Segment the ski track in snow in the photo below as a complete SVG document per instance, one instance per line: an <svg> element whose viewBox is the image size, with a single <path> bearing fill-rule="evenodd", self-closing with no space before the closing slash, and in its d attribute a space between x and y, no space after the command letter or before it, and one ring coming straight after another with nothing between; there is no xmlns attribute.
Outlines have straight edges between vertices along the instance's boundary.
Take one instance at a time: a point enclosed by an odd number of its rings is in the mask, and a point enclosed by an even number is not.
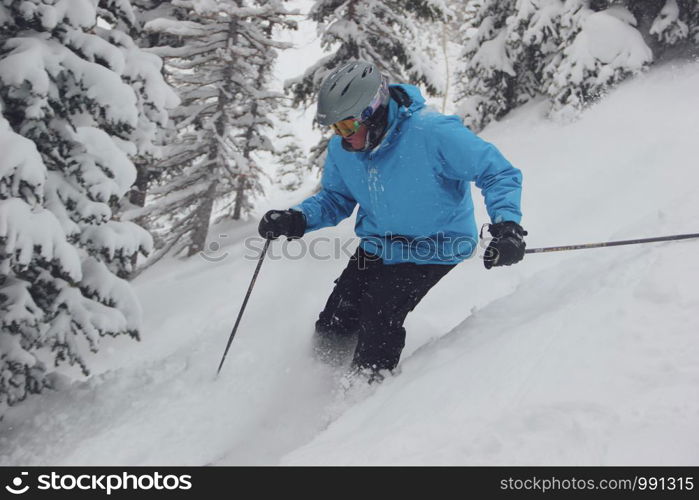
<svg viewBox="0 0 699 500"><path fill-rule="evenodd" d="M699 285L696 241L529 256L515 267L485 271L476 259L461 264L434 288L407 320L408 339L399 374L369 391L360 391L344 401L336 392L338 373L311 360L308 349L312 326L347 258L284 260L268 256L219 379L214 374L255 266L254 259L243 259L242 235L255 234L255 221L212 231L237 235L220 240L228 256L220 262L168 260L145 272L134 282L146 312L142 343L106 338L101 352L92 359L93 377L13 407L0 424L0 465L396 464L699 464ZM523 209L529 247L695 232L699 214L697 154L699 63L664 65L622 86L572 124L562 125L543 120L544 104L533 102L488 128L485 133L525 175ZM306 237L351 236L353 220ZM480 223L487 221L482 205L476 209Z"/></svg>

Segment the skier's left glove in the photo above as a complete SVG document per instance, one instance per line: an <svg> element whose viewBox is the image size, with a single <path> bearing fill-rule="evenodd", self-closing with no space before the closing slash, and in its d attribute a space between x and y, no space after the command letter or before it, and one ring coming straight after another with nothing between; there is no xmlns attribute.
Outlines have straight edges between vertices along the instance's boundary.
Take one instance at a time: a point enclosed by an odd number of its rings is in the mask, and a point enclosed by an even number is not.
<svg viewBox="0 0 699 500"><path fill-rule="evenodd" d="M524 238L528 233L517 223L511 221L507 221L488 225L488 229L493 238L486 250L484 258L484 264L487 270L497 266L512 265L522 260L525 254L526 243L524 242Z"/></svg>
<svg viewBox="0 0 699 500"><path fill-rule="evenodd" d="M302 237L305 233L307 223L305 216L302 212L290 209L288 210L272 210L267 212L261 220L258 227L258 231L261 236L268 239L275 239L280 236L284 235L291 239Z"/></svg>

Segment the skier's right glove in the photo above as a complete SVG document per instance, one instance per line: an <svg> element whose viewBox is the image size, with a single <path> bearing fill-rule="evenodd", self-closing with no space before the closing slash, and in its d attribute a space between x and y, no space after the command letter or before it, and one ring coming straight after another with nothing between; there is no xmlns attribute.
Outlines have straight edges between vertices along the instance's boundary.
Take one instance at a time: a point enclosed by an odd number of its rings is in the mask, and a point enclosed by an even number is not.
<svg viewBox="0 0 699 500"><path fill-rule="evenodd" d="M275 239L283 235L287 236L289 239L300 238L305 234L306 224L306 220L305 216L302 212L294 210L271 210L266 213L261 220L258 227L258 231L261 236L267 239Z"/></svg>

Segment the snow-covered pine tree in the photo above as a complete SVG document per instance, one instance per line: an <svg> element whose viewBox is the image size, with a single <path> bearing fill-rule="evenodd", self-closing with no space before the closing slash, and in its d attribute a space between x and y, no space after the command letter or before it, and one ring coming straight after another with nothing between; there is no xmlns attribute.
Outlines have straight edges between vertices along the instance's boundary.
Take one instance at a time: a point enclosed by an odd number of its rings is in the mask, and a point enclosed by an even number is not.
<svg viewBox="0 0 699 500"><path fill-rule="evenodd" d="M142 227L147 222L141 218L139 207L144 207L149 181L157 175L156 163L160 157L169 132L169 121L168 110L179 105L179 100L173 89L163 85L162 62L160 57L142 50L140 45L144 45L145 39L144 32L138 15L139 11L130 9L129 3L115 3L115 7L119 7L113 16L104 15L106 9L99 9L100 16L111 23L111 29L96 28L97 33L122 51L126 65L121 78L132 87L135 93L139 119L129 138L136 147L136 153L130 157L136 169L136 179L130 189L128 195L122 198L117 214L121 220L131 220ZM161 1L157 8L159 12L166 7ZM136 254L134 254L131 264L136 265ZM135 40L125 33L134 34Z"/></svg>
<svg viewBox="0 0 699 500"><path fill-rule="evenodd" d="M426 24L442 19L447 13L443 0L380 1L376 0L317 0L308 16L317 23L323 49L331 52L307 68L303 75L285 82L285 89L292 94L295 106L307 106L313 103L321 82L330 72L353 59L361 59L373 62L392 82L423 84L431 96L441 91L440 81L429 54L429 43L425 42ZM329 137L325 136L316 147L312 149L309 161L315 166L321 163Z"/></svg>
<svg viewBox="0 0 699 500"><path fill-rule="evenodd" d="M153 205L145 211L162 229L158 252L151 262L171 251L191 256L203 250L216 203L223 217L239 218L250 209L250 195L259 190L260 171L255 161L255 151L270 151L271 143L264 131L271 123L267 115L282 95L270 91L270 72L276 56L276 49L287 48L288 44L275 41L270 34L272 26L291 23L290 14L281 1L253 1L233 0L221 1L179 0L175 4L185 12L185 16L155 19L145 26L150 32L180 37L183 43L179 47L163 46L152 50L167 59L168 77L182 98L182 104L172 115L177 123L178 136L161 165L164 176L160 185L151 190L154 200Z"/></svg>
<svg viewBox="0 0 699 500"><path fill-rule="evenodd" d="M140 321L140 307L128 284L116 275L129 272L132 254L149 251L152 242L147 232L131 222L115 220L113 210L136 178L131 157L147 146L152 115L144 116L136 92L140 75L149 74L158 62L149 56L141 57L126 36L97 26L99 15L129 16L129 1L99 3L95 0L52 1L30 0L19 2L4 0L0 4L0 132L3 153L0 168L0 405L12 404L50 384L45 367L52 353L55 363L63 361L78 365L87 375L86 350L96 351L101 336L127 334L137 338ZM156 77L148 82L156 103L168 89Z"/></svg>
<svg viewBox="0 0 699 500"><path fill-rule="evenodd" d="M53 213L43 207L47 172L42 158L33 142L13 132L7 121L0 116L0 147L4 154L0 158L0 416L6 407L24 399L28 394L40 392L47 383L44 364L31 351L44 344L43 335L47 314L40 306L43 297L48 291L42 290L40 277L45 274L44 281L51 281L53 276L60 276L65 284L79 281L81 274L80 257L77 249L68 242L62 226ZM0 113L6 111L0 105Z"/></svg>
<svg viewBox="0 0 699 500"><path fill-rule="evenodd" d="M466 18L461 30L464 45L459 72L458 97L466 124L477 130L537 95L546 95L552 103L551 112L553 116L569 119L577 116L584 105L596 99L614 84L645 69L669 47L697 46L692 34L696 33L699 4L696 0L496 0L474 0L467 5Z"/></svg>
<svg viewBox="0 0 699 500"><path fill-rule="evenodd" d="M239 173L235 196L223 209L224 215L232 210L231 219L238 220L252 209L252 195L263 193L260 178L262 172L256 164L255 158L261 153L278 154L269 135L273 131L274 125L272 118L280 109L283 95L269 90L272 78L272 71L279 49L290 48L291 44L273 41L274 29L297 29L297 22L290 17L292 13L286 9L281 0L268 0L264 3L269 10L250 19L255 29L250 31L255 37L249 41L253 50L247 60L250 69L245 73L257 75L251 80L241 79L239 84L242 101L237 108L236 125L237 132L233 140L242 157L238 157L237 164Z"/></svg>
<svg viewBox="0 0 699 500"><path fill-rule="evenodd" d="M466 20L461 30L465 42L458 71L457 99L461 101L460 110L466 124L477 132L494 119L500 119L513 109L542 94L548 85L552 60L559 58L566 32L577 33L577 24L567 31L563 21L567 12L571 15L578 13L582 5L578 0L510 0L506 1L476 0L468 5Z"/></svg>
<svg viewBox="0 0 699 500"><path fill-rule="evenodd" d="M616 4L607 6L599 2L594 4L586 0L568 0L561 18L561 43L560 50L548 65L544 90L552 102L550 116L567 121L576 118L585 105L598 99L612 86L632 75L637 74L646 68L653 60L653 54L637 28L637 19L624 5ZM599 10L590 7L595 5Z"/></svg>
<svg viewBox="0 0 699 500"><path fill-rule="evenodd" d="M655 2L646 6L642 2L628 3L628 7L637 18L652 19L648 31L655 43L651 45L656 52L660 52L672 47L681 46L696 46L699 42L699 0L666 0L662 2Z"/></svg>
<svg viewBox="0 0 699 500"><path fill-rule="evenodd" d="M302 184L304 175L308 173L308 166L303 161L304 155L303 150L296 141L291 141L281 150L279 161L280 165L277 177L282 188L288 191L296 191Z"/></svg>
<svg viewBox="0 0 699 500"><path fill-rule="evenodd" d="M561 18L566 4L560 0L526 0L519 2L513 16L508 20L507 51L511 59L516 81L516 88L514 106L518 106L528 101L539 94L546 77L545 73L547 65L558 52L561 45Z"/></svg>
<svg viewBox="0 0 699 500"><path fill-rule="evenodd" d="M443 19L441 23L437 23L437 37L436 44L439 48L437 57L444 61L444 78L441 109L441 113L446 113L448 107L450 107L455 99L453 94L455 73L452 63L455 51L461 48L458 41L462 39L461 31L467 19L472 15L473 1L453 0L446 0L445 4L448 14Z"/></svg>
<svg viewBox="0 0 699 500"><path fill-rule="evenodd" d="M310 10L309 17L317 23L323 49L334 51L313 64L300 76L287 81L284 86L292 92L295 105L307 105L312 102L323 79L333 70L353 59L364 59L372 62L394 82L405 82L424 84L431 95L438 91L431 62L425 53L420 34L423 30L417 24L433 22L444 16L444 3L439 0L417 0L408 2L367 0L318 0Z"/></svg>
<svg viewBox="0 0 699 500"><path fill-rule="evenodd" d="M461 31L464 38L464 45L457 71L456 99L461 102L460 113L464 118L464 123L475 131L480 131L489 121L502 117L523 100L516 86L517 78L513 63L506 46L509 35L507 21L514 11L515 0L474 0L468 3Z"/></svg>
<svg viewBox="0 0 699 500"><path fill-rule="evenodd" d="M275 178L282 188L289 191L296 191L302 184L304 179L309 173L309 166L306 160L306 155L300 145L300 140L293 128L292 121L290 117L292 110L283 107L276 115L275 128L277 135L276 143L278 152L277 159L278 166Z"/></svg>
<svg viewBox="0 0 699 500"><path fill-rule="evenodd" d="M675 45L688 39L690 32L686 19L682 19L679 5L677 0L667 0L655 18L649 32L656 37L659 42L669 45Z"/></svg>

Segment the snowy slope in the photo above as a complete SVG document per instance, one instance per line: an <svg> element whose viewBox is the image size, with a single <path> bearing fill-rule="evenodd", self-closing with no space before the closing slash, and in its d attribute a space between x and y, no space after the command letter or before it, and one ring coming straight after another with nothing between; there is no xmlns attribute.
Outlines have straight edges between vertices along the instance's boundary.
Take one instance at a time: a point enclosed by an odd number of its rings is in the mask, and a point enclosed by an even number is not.
<svg viewBox="0 0 699 500"><path fill-rule="evenodd" d="M244 258L243 238L255 233L255 221L241 225L218 228L221 262L167 260L139 276L135 284L146 312L142 343L116 338L95 358L95 376L14 408L0 424L0 465L39 464L440 464L699 464L699 299L697 241L531 256L513 268L485 271L478 259L462 263L439 284L407 319L408 339L400 374L354 404L339 402L334 391L334 372L309 360L308 346L312 325L346 259L267 259L220 378L213 376L256 263ZM562 126L543 119L543 104L532 103L484 132L525 173L524 220L530 247L699 231L697 154L699 63L661 67L619 88L575 123ZM304 238L352 237L352 220ZM484 209L479 208L479 222L486 222Z"/></svg>

